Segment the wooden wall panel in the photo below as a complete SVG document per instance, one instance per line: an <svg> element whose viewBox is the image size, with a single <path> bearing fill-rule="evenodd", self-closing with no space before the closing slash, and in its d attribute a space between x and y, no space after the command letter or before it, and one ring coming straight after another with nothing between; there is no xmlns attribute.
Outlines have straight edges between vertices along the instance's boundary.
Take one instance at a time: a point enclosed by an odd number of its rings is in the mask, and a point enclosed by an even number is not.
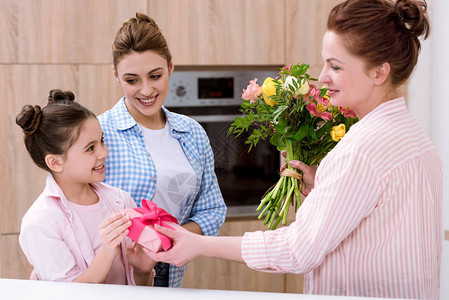
<svg viewBox="0 0 449 300"><path fill-rule="evenodd" d="M175 64L184 65L283 65L284 61L284 1L274 0L192 0L188 1L180 0L150 0L149 13L157 22L168 40Z"/></svg>
<svg viewBox="0 0 449 300"><path fill-rule="evenodd" d="M79 91L76 97L81 103L98 115L111 108L112 108L123 95L123 93L120 85L116 80L112 72L112 64L108 64L104 65L79 65Z"/></svg>
<svg viewBox="0 0 449 300"><path fill-rule="evenodd" d="M137 11L147 12L147 0L99 0L83 1L61 0L19 0L19 61L23 63L111 63L111 44L116 31L127 18L134 16Z"/></svg>
<svg viewBox="0 0 449 300"><path fill-rule="evenodd" d="M322 65L321 50L323 36L326 30L327 17L332 7L343 1L341 0L286 0L286 11L285 15L286 29L286 36L285 40L286 48L286 58L285 60L287 64L293 64L298 62L307 63L312 66L311 71L311 75L318 76Z"/></svg>
<svg viewBox="0 0 449 300"><path fill-rule="evenodd" d="M4 141L1 146L4 150L5 156L0 160L2 165L1 172L0 190L5 191L0 195L1 211L0 229L2 233L19 232L21 219L30 205L42 191L46 174L34 164L26 151L23 141L23 135L20 127L16 125L15 118L24 104L38 104L42 106L46 105L49 90L56 88L73 90L76 95L78 92L77 83L78 71L77 66L63 65L0 65L0 74L6 75L0 82L6 118L2 118L2 126L0 130L0 141Z"/></svg>
<svg viewBox="0 0 449 300"><path fill-rule="evenodd" d="M18 19L18 2L14 0L0 0L1 7L0 12L0 63L9 63L18 61Z"/></svg>
<svg viewBox="0 0 449 300"><path fill-rule="evenodd" d="M0 278L23 279L28 279L32 269L25 256L21 250L19 245L18 238L18 233L12 234L0 234Z"/></svg>
<svg viewBox="0 0 449 300"><path fill-rule="evenodd" d="M253 270L249 268L244 264L236 263L214 258L201 257L194 260L187 265L186 273L184 278L183 285L186 288L205 288L227 290L253 291L276 292L285 292L285 274L280 274L266 273ZM264 230L263 222L256 220L227 220L220 230L220 235L225 236L234 236L243 235L243 233L249 231Z"/></svg>

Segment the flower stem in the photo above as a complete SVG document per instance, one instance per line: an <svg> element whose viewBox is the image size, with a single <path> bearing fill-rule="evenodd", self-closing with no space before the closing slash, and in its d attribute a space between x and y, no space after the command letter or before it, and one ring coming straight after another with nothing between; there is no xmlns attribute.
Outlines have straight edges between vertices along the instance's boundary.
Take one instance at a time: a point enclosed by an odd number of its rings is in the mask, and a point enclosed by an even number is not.
<svg viewBox="0 0 449 300"><path fill-rule="evenodd" d="M256 211L260 211L265 204L271 200L271 195L273 194L273 190L272 190L263 198L262 198L261 202L257 208Z"/></svg>
<svg viewBox="0 0 449 300"><path fill-rule="evenodd" d="M281 177L277 183L275 187L272 195L271 196L272 199L276 199L277 194L285 178L286 177L282 176Z"/></svg>
<svg viewBox="0 0 449 300"><path fill-rule="evenodd" d="M293 182L291 185L291 187L288 191L286 198L286 199L282 208L279 214L280 216L287 215L288 211L288 205L289 205L291 201L291 197L295 187ZM284 225L284 222L283 223Z"/></svg>
<svg viewBox="0 0 449 300"><path fill-rule="evenodd" d="M268 209L272 206L272 202L269 202L263 210L258 217L258 219L261 219Z"/></svg>

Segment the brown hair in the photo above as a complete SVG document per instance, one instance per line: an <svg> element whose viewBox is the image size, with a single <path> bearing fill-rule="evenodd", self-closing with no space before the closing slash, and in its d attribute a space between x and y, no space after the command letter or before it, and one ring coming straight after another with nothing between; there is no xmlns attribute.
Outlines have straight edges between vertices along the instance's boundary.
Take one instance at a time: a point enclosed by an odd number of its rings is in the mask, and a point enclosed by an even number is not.
<svg viewBox="0 0 449 300"><path fill-rule="evenodd" d="M43 109L38 105L25 105L16 118L16 123L23 129L25 146L36 165L45 170L51 172L45 161L46 154L60 154L65 155L67 151L78 139L81 127L88 118L96 118L95 114L83 106L74 101L75 97L73 93L69 91L64 92L60 90L51 90L48 99L48 104Z"/></svg>
<svg viewBox="0 0 449 300"><path fill-rule="evenodd" d="M390 82L394 88L403 83L408 79L416 65L421 46L418 38L422 36L426 39L430 32L430 25L427 14L427 4L425 0L348 0L333 8L329 15L327 29L340 35L343 39L346 49L352 54L365 60L367 67L374 67L386 62L390 64Z"/></svg>
<svg viewBox="0 0 449 300"><path fill-rule="evenodd" d="M136 13L136 18L131 18L124 22L122 26L117 33L112 46L112 50L114 67L116 68L118 63L122 57L132 52L144 52L150 50L160 55L166 59L168 65L172 59L167 43L158 26L154 20L146 15L141 13Z"/></svg>

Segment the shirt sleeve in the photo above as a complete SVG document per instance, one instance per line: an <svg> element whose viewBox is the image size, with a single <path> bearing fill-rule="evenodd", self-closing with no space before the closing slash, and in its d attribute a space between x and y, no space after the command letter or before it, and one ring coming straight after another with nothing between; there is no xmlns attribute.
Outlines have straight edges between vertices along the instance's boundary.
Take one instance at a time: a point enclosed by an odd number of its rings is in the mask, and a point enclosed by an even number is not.
<svg viewBox="0 0 449 300"><path fill-rule="evenodd" d="M324 161L317 170L315 187L298 210L296 216L296 221L289 226L272 231L245 233L242 243L242 257L249 267L258 270L265 270L277 272L307 273L321 264L327 255L331 253L360 223L367 216L374 210L382 189L377 171L367 159L357 153L341 153Z"/></svg>
<svg viewBox="0 0 449 300"><path fill-rule="evenodd" d="M203 132L203 138L202 142L204 147L204 157L205 161L204 166L203 175L201 179L200 191L194 204L189 219L199 225L204 235L212 235L216 236L219 235L219 230L224 222L226 213L226 207L218 183L214 169L214 158L210 143L204 131Z"/></svg>
<svg viewBox="0 0 449 300"><path fill-rule="evenodd" d="M82 270L78 266L75 258L72 254L69 248L62 237L55 228L55 225L47 221L49 217L46 218L38 214L30 214L23 219L21 231L19 238L20 245L28 260L35 270L39 280L56 281L73 281L82 274Z"/></svg>

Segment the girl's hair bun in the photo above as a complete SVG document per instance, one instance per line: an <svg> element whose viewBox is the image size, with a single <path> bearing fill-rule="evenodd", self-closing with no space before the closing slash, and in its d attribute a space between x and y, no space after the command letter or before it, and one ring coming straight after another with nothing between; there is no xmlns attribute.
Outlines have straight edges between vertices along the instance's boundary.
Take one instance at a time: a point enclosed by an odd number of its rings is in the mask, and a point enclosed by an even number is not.
<svg viewBox="0 0 449 300"><path fill-rule="evenodd" d="M430 35L430 25L427 16L427 5L426 1L416 0L398 0L395 6L395 10L399 17L399 20L398 20L402 27L404 32L412 34L418 37L422 36L426 38Z"/></svg>
<svg viewBox="0 0 449 300"><path fill-rule="evenodd" d="M75 95L70 91L64 91L57 89L53 90L51 90L48 97L48 103L63 102L69 101L72 102L75 100Z"/></svg>
<svg viewBox="0 0 449 300"><path fill-rule="evenodd" d="M25 105L17 116L16 119L16 124L20 126L22 128L25 135L28 136L32 135L39 127L41 119L42 114L41 107L38 105L33 106L31 105Z"/></svg>

